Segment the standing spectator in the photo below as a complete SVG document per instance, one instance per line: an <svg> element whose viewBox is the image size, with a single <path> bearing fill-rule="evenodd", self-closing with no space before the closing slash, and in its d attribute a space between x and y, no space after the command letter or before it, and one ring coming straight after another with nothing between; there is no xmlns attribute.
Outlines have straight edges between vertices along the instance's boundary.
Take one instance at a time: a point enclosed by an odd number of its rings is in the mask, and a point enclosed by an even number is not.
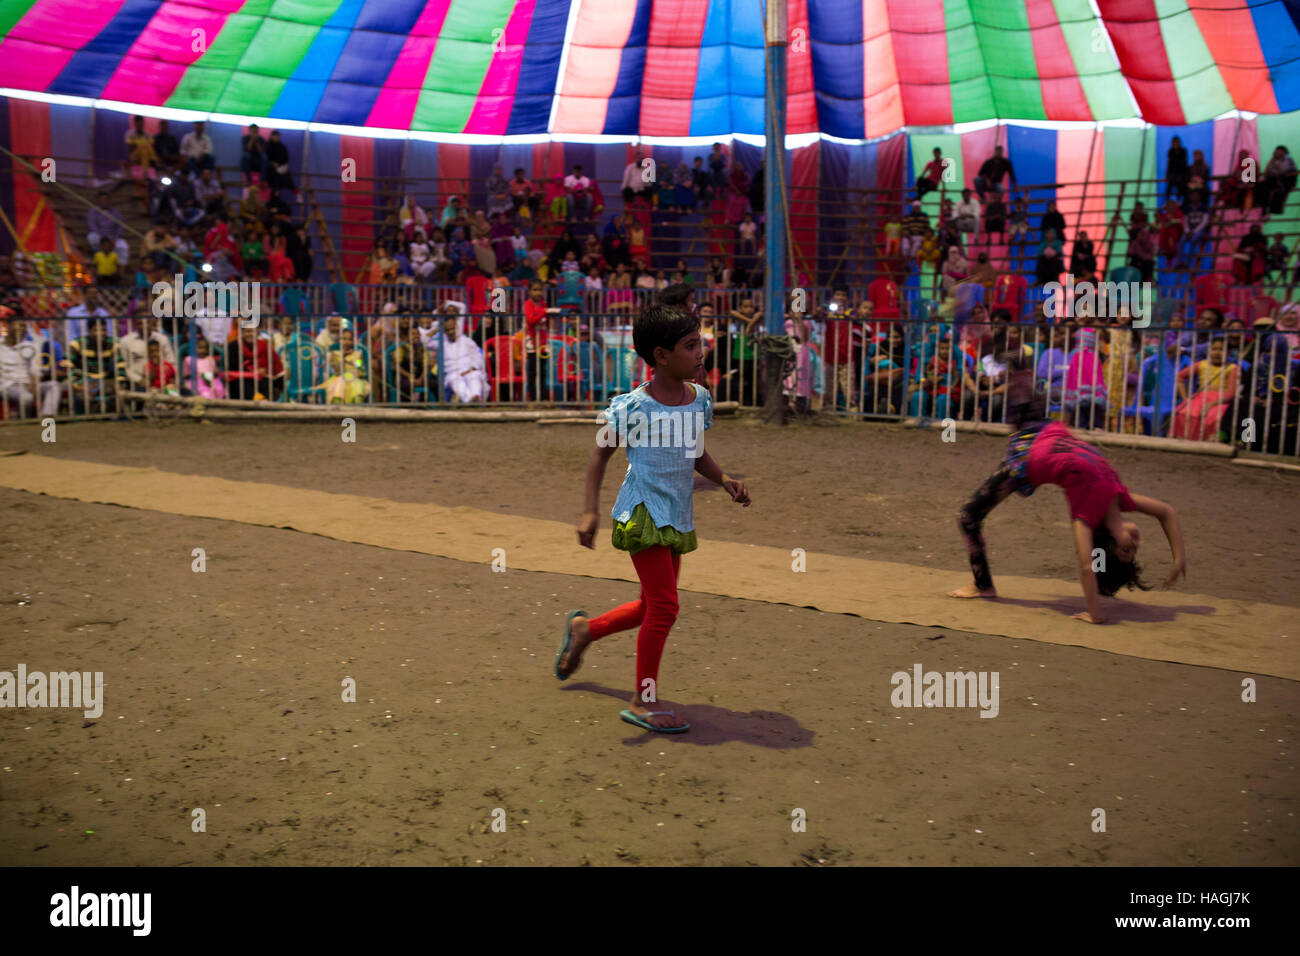
<svg viewBox="0 0 1300 956"><path fill-rule="evenodd" d="M1007 239L1009 243L1015 243L1023 247L1029 232L1029 223L1027 202L1024 196L1020 195L1014 200L1010 214Z"/></svg>
<svg viewBox="0 0 1300 956"><path fill-rule="evenodd" d="M923 212L919 199L911 202L911 211L902 221L901 253L904 259L910 262L915 259L920 250L926 231L930 229L929 217Z"/></svg>
<svg viewBox="0 0 1300 956"><path fill-rule="evenodd" d="M445 231L452 230L469 225L458 195L451 195L440 216L439 227Z"/></svg>
<svg viewBox="0 0 1300 956"><path fill-rule="evenodd" d="M727 181L726 190L727 203L726 208L726 223L731 224L739 224L744 218L749 205L749 177L742 165L737 162L732 164L732 169Z"/></svg>
<svg viewBox="0 0 1300 956"><path fill-rule="evenodd" d="M168 121L164 119L159 121L158 131L153 138L153 144L154 152L165 168L170 169L178 162L180 155L179 144L174 135L170 133Z"/></svg>
<svg viewBox="0 0 1300 956"><path fill-rule="evenodd" d="M708 162L714 195L722 196L727 185L727 158L722 143L714 143Z"/></svg>
<svg viewBox="0 0 1300 956"><path fill-rule="evenodd" d="M1194 188L1198 185L1202 188L1206 187L1211 177L1211 172L1202 150L1196 149L1193 153L1193 160L1189 169L1189 178L1188 182L1189 188Z"/></svg>
<svg viewBox="0 0 1300 956"><path fill-rule="evenodd" d="M580 164L576 164L569 175L564 180L564 187L568 204L569 217L571 221L585 221L589 218L591 180L583 173L583 168Z"/></svg>
<svg viewBox="0 0 1300 956"><path fill-rule="evenodd" d="M294 265L295 276L299 282L304 282L310 279L313 269L313 257L311 241L305 226L299 226L287 235L286 251Z"/></svg>
<svg viewBox="0 0 1300 956"><path fill-rule="evenodd" d="M1278 146L1266 167L1260 181L1256 186L1256 202L1263 210L1265 216L1280 214L1283 210L1289 192L1295 187L1297 180L1297 166L1285 146Z"/></svg>
<svg viewBox="0 0 1300 956"><path fill-rule="evenodd" d="M93 252L100 248L100 239L110 239L115 247L120 263L125 266L129 259L129 248L125 238L123 224L110 209L108 201L108 193L101 190L97 195L98 204L89 210L87 216L88 233L87 238Z"/></svg>
<svg viewBox="0 0 1300 956"><path fill-rule="evenodd" d="M85 286L82 290L82 302L68 310L66 314L68 320L64 325L66 341L70 343L87 334L87 320L91 318L108 318L109 312L102 306L99 292L95 286Z"/></svg>
<svg viewBox="0 0 1300 956"><path fill-rule="evenodd" d="M1180 137L1174 135L1166 159L1166 180L1167 184L1166 199L1167 203L1172 201L1175 193L1182 199L1186 198L1187 191L1190 175L1187 152L1181 141Z"/></svg>
<svg viewBox="0 0 1300 956"><path fill-rule="evenodd" d="M1290 252L1285 243L1282 234L1274 234L1273 244L1269 247L1267 255L1267 274L1270 278L1275 273L1281 273L1281 280L1285 282L1285 274L1288 261L1290 257Z"/></svg>
<svg viewBox="0 0 1300 956"><path fill-rule="evenodd" d="M693 181L693 190L697 201L711 201L714 195L712 173L703 167L703 158L698 156L694 158L692 171Z"/></svg>
<svg viewBox="0 0 1300 956"><path fill-rule="evenodd" d="M493 166L492 174L485 180L485 187L487 195L487 205L486 214L489 219L494 219L501 213L511 213L515 207L510 191L509 181L505 178L502 164L498 163Z"/></svg>
<svg viewBox="0 0 1300 956"><path fill-rule="evenodd" d="M646 193L652 186L643 176L643 169L649 170L641 165L644 159L643 150L638 147L635 154L635 158L625 166L621 185L623 198L625 205L630 206L638 199L647 198Z"/></svg>
<svg viewBox="0 0 1300 956"><path fill-rule="evenodd" d="M915 189L917 200L921 199L927 192L937 189L942 180L947 163L943 158L940 147L935 147L933 151L933 158L924 168L921 175L916 181Z"/></svg>
<svg viewBox="0 0 1300 956"><path fill-rule="evenodd" d="M984 201L986 192L990 192L999 196L1003 189L1001 185L1003 178L1009 176L1012 189L1017 189L1016 175L1011 161L1003 155L1003 147L995 146L993 156L989 158L980 166L978 174L974 179L975 190L980 200Z"/></svg>
<svg viewBox="0 0 1300 956"><path fill-rule="evenodd" d="M1158 214L1157 220L1159 229L1159 250L1160 254L1171 260L1177 255L1185 229L1185 217L1181 208L1173 199L1169 199L1162 210ZM1182 192L1185 198L1187 190L1184 185Z"/></svg>
<svg viewBox="0 0 1300 956"><path fill-rule="evenodd" d="M961 202L956 205L954 212L959 232L974 234L978 232L981 209L980 202L972 197L971 189L963 189L961 194L962 198Z"/></svg>
<svg viewBox="0 0 1300 956"><path fill-rule="evenodd" d="M266 159L264 145L257 124L250 124L247 133L241 136L241 155L240 166L243 173L245 183L251 183L261 181L264 177Z"/></svg>
<svg viewBox="0 0 1300 956"><path fill-rule="evenodd" d="M673 211L682 215L695 208L696 198L694 190L694 176L683 160L678 162L673 173L672 182L674 186Z"/></svg>
<svg viewBox="0 0 1300 956"><path fill-rule="evenodd" d="M187 134L182 138L180 152L186 159L184 171L189 174L193 174L204 168L210 169L214 167L213 148L211 137L205 132L205 124L201 121L194 123L193 131Z"/></svg>
<svg viewBox="0 0 1300 956"><path fill-rule="evenodd" d="M265 171L267 183L275 196L282 190L296 190L290 167L290 156L288 148L282 141L278 130L272 130L265 148Z"/></svg>
<svg viewBox="0 0 1300 956"><path fill-rule="evenodd" d="M132 116L132 125L127 131L124 138L128 151L128 158L124 165L129 175L131 166L138 166L147 173L149 169L158 167L159 161L154 146L153 139L144 128L144 116Z"/></svg>

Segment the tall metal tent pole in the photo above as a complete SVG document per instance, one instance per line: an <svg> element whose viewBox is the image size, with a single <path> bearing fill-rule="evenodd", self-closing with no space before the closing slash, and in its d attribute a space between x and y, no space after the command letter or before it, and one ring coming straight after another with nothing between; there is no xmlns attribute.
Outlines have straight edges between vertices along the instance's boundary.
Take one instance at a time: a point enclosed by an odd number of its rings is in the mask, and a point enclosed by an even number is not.
<svg viewBox="0 0 1300 956"><path fill-rule="evenodd" d="M766 166L764 183L765 195L765 287L764 308L766 329L769 334L780 335L784 330L784 311L786 284L786 235L784 199L781 192L786 122L786 62L788 37L787 0L767 0L765 40L766 65L765 154Z"/></svg>

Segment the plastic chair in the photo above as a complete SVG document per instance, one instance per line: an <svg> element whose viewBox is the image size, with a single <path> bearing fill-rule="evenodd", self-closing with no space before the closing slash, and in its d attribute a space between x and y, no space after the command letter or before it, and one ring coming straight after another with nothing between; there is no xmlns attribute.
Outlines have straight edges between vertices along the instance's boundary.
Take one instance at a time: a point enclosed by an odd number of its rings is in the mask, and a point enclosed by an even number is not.
<svg viewBox="0 0 1300 956"><path fill-rule="evenodd" d="M295 335L288 340L281 356L286 372L285 386L280 397L280 401L298 401L318 394L323 387L324 351L313 341Z"/></svg>
<svg viewBox="0 0 1300 956"><path fill-rule="evenodd" d="M546 365L546 384L548 389L566 399L573 398L582 380L577 340L570 337L552 336L546 338L550 357Z"/></svg>
<svg viewBox="0 0 1300 956"><path fill-rule="evenodd" d="M1196 309L1216 308L1221 309L1225 308L1227 297L1227 283L1223 277L1217 273L1206 273L1197 277L1192 284L1194 290Z"/></svg>
<svg viewBox="0 0 1300 956"><path fill-rule="evenodd" d="M517 395L522 397L526 376L516 363L514 357L514 339L509 336L497 336L487 340L484 350L486 367L492 387L492 400L499 400L499 389L503 386L509 386L512 399Z"/></svg>
<svg viewBox="0 0 1300 956"><path fill-rule="evenodd" d="M606 349L606 366L609 370L606 388L607 394L617 394L631 391L640 380L636 377L644 366L634 349L623 347Z"/></svg>
<svg viewBox="0 0 1300 956"><path fill-rule="evenodd" d="M1252 297L1249 306L1249 319L1244 323L1249 326L1258 319L1264 317L1275 317L1279 308L1279 304L1273 296L1261 294Z"/></svg>
<svg viewBox="0 0 1300 956"><path fill-rule="evenodd" d="M1141 281L1141 271L1135 267L1126 265L1113 268L1109 275L1109 282L1127 284Z"/></svg>
<svg viewBox="0 0 1300 956"><path fill-rule="evenodd" d="M1027 279L1022 275L1011 273L1001 273L994 284L993 297L989 309L990 313L999 308L1006 308L1011 312L1013 319L1019 318L1023 311L1026 292L1028 285Z"/></svg>
<svg viewBox="0 0 1300 956"><path fill-rule="evenodd" d="M359 310L359 302L357 290L352 284L341 282L335 282L328 287L329 298L333 305L333 311L350 318L355 316Z"/></svg>
<svg viewBox="0 0 1300 956"><path fill-rule="evenodd" d="M900 301L900 293L897 285L893 280L882 277L874 280L870 283L868 290L868 297L874 306L873 317L886 318L901 318Z"/></svg>

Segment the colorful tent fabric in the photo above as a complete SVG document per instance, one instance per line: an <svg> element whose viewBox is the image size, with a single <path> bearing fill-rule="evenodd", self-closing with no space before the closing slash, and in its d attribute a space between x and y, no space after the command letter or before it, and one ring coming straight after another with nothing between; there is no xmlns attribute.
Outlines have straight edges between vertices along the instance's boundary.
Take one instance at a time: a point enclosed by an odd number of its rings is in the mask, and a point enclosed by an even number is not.
<svg viewBox="0 0 1300 956"><path fill-rule="evenodd" d="M761 0L202 0L0 0L0 87L236 115L440 133L664 136L762 134L765 99ZM997 119L1094 121L1138 117L1156 125L1194 124L1235 109L1272 114L1300 109L1300 2L1296 0L1096 0L1097 18L1090 0L789 0L788 131L852 139L877 138L901 128Z"/></svg>

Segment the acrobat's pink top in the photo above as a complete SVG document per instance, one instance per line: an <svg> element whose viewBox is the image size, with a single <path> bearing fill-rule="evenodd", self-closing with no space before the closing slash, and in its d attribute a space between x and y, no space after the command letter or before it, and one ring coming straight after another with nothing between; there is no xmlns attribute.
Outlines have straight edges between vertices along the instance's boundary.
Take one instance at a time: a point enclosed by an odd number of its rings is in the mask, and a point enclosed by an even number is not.
<svg viewBox="0 0 1300 956"><path fill-rule="evenodd" d="M1101 525L1112 499L1118 494L1120 511L1136 511L1136 506L1111 465L1097 449L1073 436L1064 424L1054 423L1041 430L1029 450L1027 476L1033 485L1056 484L1064 489L1072 518L1083 519L1092 529Z"/></svg>

